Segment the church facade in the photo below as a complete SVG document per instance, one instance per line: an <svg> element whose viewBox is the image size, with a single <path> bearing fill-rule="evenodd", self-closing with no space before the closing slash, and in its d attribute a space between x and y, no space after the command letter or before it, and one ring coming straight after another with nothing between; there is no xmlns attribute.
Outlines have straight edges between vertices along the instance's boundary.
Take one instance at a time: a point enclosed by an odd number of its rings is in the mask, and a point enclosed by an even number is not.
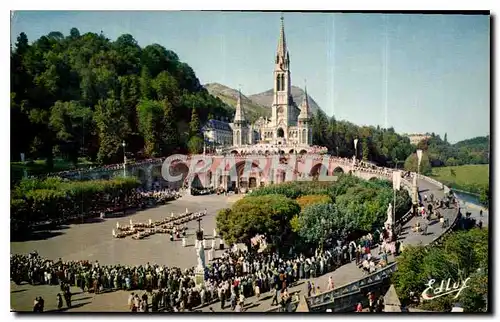
<svg viewBox="0 0 500 322"><path fill-rule="evenodd" d="M238 97L234 120L231 126L233 130L233 148L239 148L256 144L287 147L309 147L312 143L312 130L310 124L311 118L307 93L307 89L305 89L305 95L300 107L294 102L291 91L291 81L290 56L286 45L286 41L283 17L281 17L281 26L273 73L274 88L271 119L260 118L253 124L249 124L245 118L244 107L241 103L241 93Z"/></svg>

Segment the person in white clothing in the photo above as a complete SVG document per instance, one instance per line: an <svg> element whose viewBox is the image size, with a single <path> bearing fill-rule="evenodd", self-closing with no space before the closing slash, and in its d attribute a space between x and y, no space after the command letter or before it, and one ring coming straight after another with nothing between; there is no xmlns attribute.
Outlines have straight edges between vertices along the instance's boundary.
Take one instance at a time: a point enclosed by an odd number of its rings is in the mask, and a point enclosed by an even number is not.
<svg viewBox="0 0 500 322"><path fill-rule="evenodd" d="M333 278L332 276L329 277L328 286L328 290L330 290L334 289L334 285Z"/></svg>
<svg viewBox="0 0 500 322"><path fill-rule="evenodd" d="M214 249L215 247L216 242L215 237L212 241L211 248Z"/></svg>
<svg viewBox="0 0 500 322"><path fill-rule="evenodd" d="M206 239L203 239L203 248L206 248Z"/></svg>
<svg viewBox="0 0 500 322"><path fill-rule="evenodd" d="M185 247L186 247L186 239L184 236L182 239L182 246Z"/></svg>
<svg viewBox="0 0 500 322"><path fill-rule="evenodd" d="M218 237L217 236L217 233L215 228L214 227L213 234L214 238Z"/></svg>

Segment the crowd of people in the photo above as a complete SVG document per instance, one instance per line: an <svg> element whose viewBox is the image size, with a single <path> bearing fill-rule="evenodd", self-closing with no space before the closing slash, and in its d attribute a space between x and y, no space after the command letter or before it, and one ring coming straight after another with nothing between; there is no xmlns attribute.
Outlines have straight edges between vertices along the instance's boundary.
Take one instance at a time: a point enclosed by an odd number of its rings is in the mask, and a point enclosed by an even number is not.
<svg viewBox="0 0 500 322"><path fill-rule="evenodd" d="M377 243L378 235L368 234L355 243L348 244L338 241L336 246L324 251L316 251L315 255L309 258L291 253L286 256L280 256L276 253L264 252L260 253L239 250L232 248L227 250L218 258L210 258L205 268L204 283L196 286L194 268L182 270L178 268L146 263L140 266L104 265L87 261L70 262L61 260L55 261L44 259L35 253L27 255L11 255L11 279L18 284L25 281L33 285L43 284L69 286L78 286L84 291L97 293L107 290L123 290L134 292L129 302L130 311L160 310L175 311L191 310L197 306L210 304L220 300L221 309L225 309L227 302L233 310L244 310L246 297L255 296L259 299L261 294L272 291L273 305L280 305L282 310L291 310L291 303L295 301L288 289L300 280L310 280L330 272L340 266L355 260L358 265L362 265L365 260L376 260L370 253L370 249ZM308 295L321 293L320 285L312 286ZM334 289L331 278L324 290ZM145 295L139 297L137 291L143 291ZM383 236L387 236L386 232L382 231ZM65 290L64 297L69 297Z"/></svg>
<svg viewBox="0 0 500 322"><path fill-rule="evenodd" d="M139 240L155 234L169 234L171 242L182 237L180 236L186 236L187 227L184 225L191 221L201 218L207 214L206 210L203 212L191 213L190 214L186 208L186 212L181 214L175 215L172 213L170 218L165 218L159 221L153 221L150 219L148 223L134 223L130 218L130 225L122 226L117 222L116 230L112 230L113 237L118 238L124 238L131 235L133 239Z"/></svg>

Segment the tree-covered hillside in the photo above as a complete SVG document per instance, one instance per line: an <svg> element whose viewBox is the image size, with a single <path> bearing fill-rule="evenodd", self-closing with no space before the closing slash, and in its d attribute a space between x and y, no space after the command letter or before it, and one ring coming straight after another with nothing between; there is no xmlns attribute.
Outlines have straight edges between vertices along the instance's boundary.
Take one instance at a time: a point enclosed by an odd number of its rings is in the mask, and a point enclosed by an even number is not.
<svg viewBox="0 0 500 322"><path fill-rule="evenodd" d="M447 137L446 133L443 140L440 136L433 133L429 139L419 142L418 147L428 152L431 165L434 167L439 166L452 166L468 164L489 164L489 136L483 137L478 137L458 142L454 144L450 144L447 140Z"/></svg>
<svg viewBox="0 0 500 322"><path fill-rule="evenodd" d="M385 166L393 166L397 163L402 168L403 164L410 165L404 167L408 170L417 171L411 165L416 162L404 162L408 159L415 158L415 149L422 149L424 153L424 159L428 160L429 165L427 170L430 174L431 167L448 166L468 164L489 164L489 137L477 137L472 139L461 141L453 145L447 142L446 133L444 139L433 133L429 139L419 142L417 146L411 144L409 138L395 132L393 128L386 129L372 126L359 126L344 120L336 120L334 116L329 118L322 111L318 111L312 118L313 140L314 144L328 147L331 154L347 157L352 157L355 152L353 140L358 137L357 154L358 158Z"/></svg>
<svg viewBox="0 0 500 322"><path fill-rule="evenodd" d="M387 166L394 166L397 162L400 168L405 160L415 151L415 147L411 145L409 139L396 133L393 128L383 129L379 127L369 126L358 126L350 122L342 120L338 121L334 117L328 118L322 111L318 111L312 118L311 122L313 133L313 143L317 145L326 146L329 150L331 154L343 157L351 157L355 154L354 139L358 137L357 152L357 158Z"/></svg>
<svg viewBox="0 0 500 322"><path fill-rule="evenodd" d="M212 96L203 88L191 67L180 60L176 53L158 44L154 44L141 48L131 35L126 34L113 41L101 34L89 33L81 35L77 28L72 28L69 35L65 36L60 32L52 32L29 44L26 34L21 33L11 51L11 160L18 160L23 152L30 159L46 158L49 168L55 156L76 162L80 156L103 163L120 162L123 157L122 141L126 143L126 152L136 158L164 155L187 148L187 142L193 141L191 136L196 136L199 142L199 131L190 131L189 126L192 116L197 117L196 124L202 124L209 116L232 117L231 109L219 99Z"/></svg>

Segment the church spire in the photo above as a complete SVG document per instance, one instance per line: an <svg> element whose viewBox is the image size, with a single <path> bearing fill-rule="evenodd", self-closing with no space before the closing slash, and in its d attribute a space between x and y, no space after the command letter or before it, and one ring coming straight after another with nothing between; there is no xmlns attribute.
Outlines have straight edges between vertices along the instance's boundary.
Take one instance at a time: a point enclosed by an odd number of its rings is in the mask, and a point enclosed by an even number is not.
<svg viewBox="0 0 500 322"><path fill-rule="evenodd" d="M241 103L241 92L242 91L238 90L238 96L237 101L235 115L234 120L235 124L237 122L243 122L245 121L245 117L243 109Z"/></svg>
<svg viewBox="0 0 500 322"><path fill-rule="evenodd" d="M282 58L284 60L286 59L288 55L288 51L287 51L285 34L284 25L284 18L282 13L281 17L281 21L280 34L279 39L277 52L277 56Z"/></svg>
<svg viewBox="0 0 500 322"><path fill-rule="evenodd" d="M308 99L307 89L306 80L305 82L304 93L304 97L300 107L300 112L299 119L308 119L310 114L309 110L310 111Z"/></svg>

